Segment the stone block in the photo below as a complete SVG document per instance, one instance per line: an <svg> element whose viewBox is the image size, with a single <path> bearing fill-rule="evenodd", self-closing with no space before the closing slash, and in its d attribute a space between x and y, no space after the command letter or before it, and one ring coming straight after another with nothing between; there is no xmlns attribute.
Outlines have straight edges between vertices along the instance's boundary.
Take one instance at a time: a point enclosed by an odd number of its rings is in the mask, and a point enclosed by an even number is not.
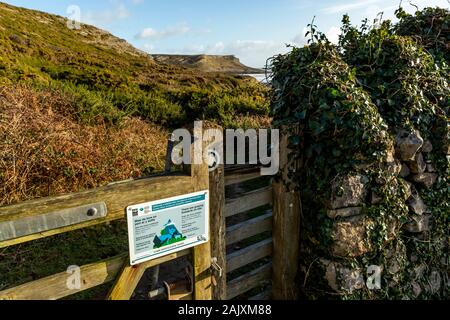
<svg viewBox="0 0 450 320"><path fill-rule="evenodd" d="M397 134L395 139L396 145L396 151L398 155L402 161L413 161L418 151L423 147L424 141L420 134L418 130L409 131L405 130L400 130Z"/></svg>
<svg viewBox="0 0 450 320"><path fill-rule="evenodd" d="M337 209L351 207L357 207L362 205L365 201L368 194L367 186L368 180L367 176L359 175L355 175L353 176L347 176L340 178L333 182L332 187L331 202L330 200L329 208L334 210Z"/></svg>

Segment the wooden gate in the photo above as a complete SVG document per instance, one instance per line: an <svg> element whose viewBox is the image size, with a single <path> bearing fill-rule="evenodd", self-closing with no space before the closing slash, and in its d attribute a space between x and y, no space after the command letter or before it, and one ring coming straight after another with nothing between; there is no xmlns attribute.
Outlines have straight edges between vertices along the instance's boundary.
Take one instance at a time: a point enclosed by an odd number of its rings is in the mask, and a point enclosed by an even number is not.
<svg viewBox="0 0 450 320"><path fill-rule="evenodd" d="M226 238L226 245L231 247L231 252L227 254L227 273L235 273L239 270L243 270L227 282L227 299L239 297L251 300L261 300L270 299L272 295L272 284L271 280L272 262L271 258L273 245L272 236L273 221L272 204L273 191L270 177L260 177L260 168L256 166L252 168L230 168L225 171L225 185L230 188L225 192L230 194L227 199L225 209L226 217L230 220L236 219L238 223L229 221L227 229ZM233 196L237 188L240 193L238 198Z"/></svg>
<svg viewBox="0 0 450 320"><path fill-rule="evenodd" d="M192 193L208 189L208 165L204 165L193 165L189 167L187 174L167 174L144 179L114 183L107 186L78 193L34 200L0 208L0 249L50 236L109 222L124 218L126 207L130 205ZM127 253L105 260L80 267L80 288L72 289L67 285L68 273L63 272L38 280L23 284L0 292L0 299L42 300L49 299L60 299L115 280L115 284L108 295L108 299L117 300L129 299L142 276L147 269L184 256L192 255L193 275L193 288L177 292L171 296L180 299L211 300L211 264L210 243L202 245L135 266L130 266Z"/></svg>
<svg viewBox="0 0 450 320"><path fill-rule="evenodd" d="M213 298L219 300L239 299L258 300L272 299L281 300L294 300L298 298L298 286L296 279L298 269L299 237L301 209L298 190L291 189L284 184L288 178L289 167L296 163L293 159L289 159L288 136L282 135L279 147L280 174L277 178L261 176L261 165L222 166L210 174L210 183L212 218L211 224L212 234L218 235L211 238L211 254L218 262L223 275L217 279L217 269L213 273L213 282L218 284L213 289Z"/></svg>
<svg viewBox="0 0 450 320"><path fill-rule="evenodd" d="M271 177L260 177L260 166L221 166L210 173L206 164L190 166L186 174L166 174L138 180L115 183L99 188L78 193L34 200L0 208L0 248L3 248L124 218L125 208L131 205L210 189L210 242L206 244L156 259L133 267L128 264L128 253L79 267L80 287L73 289L67 285L68 273L63 272L0 291L0 299L21 299L25 300L48 299L60 299L114 281L108 296L111 300L129 300L147 269L190 255L192 263L191 287L177 288L167 296L172 299L217 300L244 299L257 300L271 299L296 299L295 274L297 270L299 209L298 195L293 191L287 190L282 183L273 182ZM282 171L287 161L287 142L282 140L281 165Z"/></svg>

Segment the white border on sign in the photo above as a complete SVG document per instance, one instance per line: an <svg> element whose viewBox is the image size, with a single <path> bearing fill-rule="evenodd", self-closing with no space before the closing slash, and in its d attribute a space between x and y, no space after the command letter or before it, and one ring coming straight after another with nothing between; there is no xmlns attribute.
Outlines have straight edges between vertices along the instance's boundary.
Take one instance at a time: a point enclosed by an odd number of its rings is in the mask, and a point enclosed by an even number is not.
<svg viewBox="0 0 450 320"><path fill-rule="evenodd" d="M206 243L209 241L209 189L197 192L153 201L129 206L126 208L127 222L129 246L130 265L136 265L159 258L165 256ZM135 242L134 241L135 236L134 234L132 210L138 208L155 205L164 202L174 201L190 197L193 197L205 194L205 215L204 219L205 225L205 232L204 236L206 240L199 240L192 238L167 246L164 250L159 253L151 255L147 252L136 255L134 253ZM178 207L184 206L183 204Z"/></svg>

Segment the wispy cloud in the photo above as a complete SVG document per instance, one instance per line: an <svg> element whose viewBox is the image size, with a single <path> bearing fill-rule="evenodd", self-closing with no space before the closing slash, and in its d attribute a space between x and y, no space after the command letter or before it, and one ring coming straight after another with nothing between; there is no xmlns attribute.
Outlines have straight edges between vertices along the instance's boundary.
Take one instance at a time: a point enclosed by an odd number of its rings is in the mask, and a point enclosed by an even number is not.
<svg viewBox="0 0 450 320"><path fill-rule="evenodd" d="M367 6L379 3L383 1L384 0L365 0L361 1L354 1L338 5L335 5L324 8L320 11L326 14L331 14L344 13L356 10L367 7Z"/></svg>
<svg viewBox="0 0 450 320"><path fill-rule="evenodd" d="M332 27L328 29L325 33L325 35L331 43L336 44L338 43L340 34L341 34L341 30L340 28L336 26L332 26ZM302 32L293 38L292 43L293 44L297 46L302 46L306 45L308 41L308 37L305 37L305 35L309 30L307 27L303 28Z"/></svg>
<svg viewBox="0 0 450 320"><path fill-rule="evenodd" d="M144 29L135 36L135 39L152 39L154 40L159 39L163 39L175 36L183 35L189 32L191 29L188 25L184 24L179 24L181 25L172 26L162 30L157 30L153 28L146 28Z"/></svg>
<svg viewBox="0 0 450 320"><path fill-rule="evenodd" d="M127 8L124 4L119 4L115 6L115 7L101 11L91 11L83 12L82 10L81 16L82 22L93 25L103 27L108 25L116 21L126 19L130 17L130 13Z"/></svg>

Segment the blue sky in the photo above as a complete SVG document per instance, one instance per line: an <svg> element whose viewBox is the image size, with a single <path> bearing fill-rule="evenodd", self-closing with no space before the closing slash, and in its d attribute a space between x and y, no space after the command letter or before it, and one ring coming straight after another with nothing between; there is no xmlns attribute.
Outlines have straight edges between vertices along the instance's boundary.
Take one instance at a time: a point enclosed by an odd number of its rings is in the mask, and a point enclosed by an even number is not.
<svg viewBox="0 0 450 320"><path fill-rule="evenodd" d="M87 0L7 0L9 4L35 9L68 17L74 15L67 10L72 4L80 8L80 20L107 30L117 36L125 39L138 48L151 53L192 54L204 53L211 54L235 54L246 64L257 67L263 66L267 58L275 54L286 52L285 43L301 45L305 42L304 36L306 26L316 15L316 25L333 40L337 39L342 15L348 12L353 22L358 23L365 17L372 19L383 10L385 17L392 18L400 0L234 0L101 0L97 1ZM413 0L419 8L430 6L450 7L450 0ZM403 0L404 8L411 12L415 10L407 0Z"/></svg>

